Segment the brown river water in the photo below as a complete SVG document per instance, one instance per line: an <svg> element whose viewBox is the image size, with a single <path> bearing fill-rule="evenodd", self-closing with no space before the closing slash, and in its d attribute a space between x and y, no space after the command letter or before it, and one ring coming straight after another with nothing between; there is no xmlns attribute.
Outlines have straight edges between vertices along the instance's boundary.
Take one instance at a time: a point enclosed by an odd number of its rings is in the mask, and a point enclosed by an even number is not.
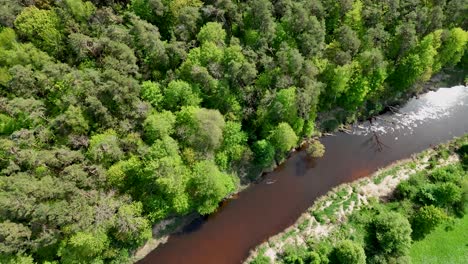
<svg viewBox="0 0 468 264"><path fill-rule="evenodd" d="M138 263L145 264L229 264L242 263L252 248L293 224L302 213L313 204L314 200L336 186L368 175L380 168L437 144L445 142L455 137L468 133L468 87L457 86L452 88L444 88L423 95L416 99L412 99L396 113L388 113L380 116L371 123L365 122L354 126L351 134L337 133L333 136L328 136L321 139L326 148L325 157L315 160L307 158L304 151L296 152L284 163L273 172L266 174L263 180L241 192L237 198L227 201L217 212L205 219L194 222L182 232L171 236L166 244L159 246Z"/></svg>

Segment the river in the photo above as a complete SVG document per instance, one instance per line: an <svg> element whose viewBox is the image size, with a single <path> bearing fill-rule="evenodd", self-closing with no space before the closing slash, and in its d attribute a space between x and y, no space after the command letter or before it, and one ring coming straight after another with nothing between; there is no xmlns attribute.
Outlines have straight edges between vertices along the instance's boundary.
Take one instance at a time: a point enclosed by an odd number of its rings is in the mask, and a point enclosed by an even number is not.
<svg viewBox="0 0 468 264"><path fill-rule="evenodd" d="M296 152L284 163L273 172L267 174L261 182L253 185L240 193L237 198L230 200L215 213L205 220L194 223L182 232L171 236L166 244L159 246L138 263L167 264L228 264L241 263L249 255L249 250L293 224L302 213L313 204L314 200L336 186L368 175L380 168L437 144L444 142L468 132L468 87L457 86L452 88L442 88L435 92L430 92L411 100L399 109L398 113L389 113L381 115L371 123L367 122L354 126L351 133L340 133L320 139L326 148L325 157L316 160L307 158L305 151Z"/></svg>

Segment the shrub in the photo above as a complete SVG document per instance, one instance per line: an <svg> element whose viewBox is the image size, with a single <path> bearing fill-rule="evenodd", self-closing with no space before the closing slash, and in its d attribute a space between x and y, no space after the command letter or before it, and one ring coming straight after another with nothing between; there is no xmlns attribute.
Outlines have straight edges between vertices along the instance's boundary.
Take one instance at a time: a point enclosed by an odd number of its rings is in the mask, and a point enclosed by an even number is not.
<svg viewBox="0 0 468 264"><path fill-rule="evenodd" d="M432 205L428 205L430 206L425 206L419 209L416 213L412 218L411 223L413 231L412 235L413 239L417 240L421 240L428 234L434 230L438 225L448 218L446 214L439 208Z"/></svg>
<svg viewBox="0 0 468 264"><path fill-rule="evenodd" d="M398 257L407 255L411 246L411 234L412 230L409 222L403 215L393 212L382 212L375 217L370 227L369 234L369 240L367 241L368 251L369 254L382 254L387 257Z"/></svg>
<svg viewBox="0 0 468 264"><path fill-rule="evenodd" d="M323 156L325 152L325 148L323 144L320 141L316 140L312 140L308 146L306 152L307 150L308 155L314 158L318 158L323 157Z"/></svg>
<svg viewBox="0 0 468 264"><path fill-rule="evenodd" d="M259 255L254 259L252 260L251 264L270 264L270 258L267 257L263 255Z"/></svg>
<svg viewBox="0 0 468 264"><path fill-rule="evenodd" d="M344 240L339 243L334 249L331 254L330 259L332 263L349 264L366 264L366 256L363 249L361 245L349 240Z"/></svg>
<svg viewBox="0 0 468 264"><path fill-rule="evenodd" d="M297 246L290 245L286 246L283 253L281 257L284 263L287 264L303 264L307 263L306 260L308 256L308 253L306 248L301 246Z"/></svg>

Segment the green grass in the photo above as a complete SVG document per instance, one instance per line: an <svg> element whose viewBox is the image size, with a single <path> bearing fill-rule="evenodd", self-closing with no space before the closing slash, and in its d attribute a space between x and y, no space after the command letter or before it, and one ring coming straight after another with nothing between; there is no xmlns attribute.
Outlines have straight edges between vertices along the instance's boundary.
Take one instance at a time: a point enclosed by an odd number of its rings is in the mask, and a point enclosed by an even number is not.
<svg viewBox="0 0 468 264"><path fill-rule="evenodd" d="M414 264L420 263L429 264L457 264L468 263L468 216L465 215L463 219L457 219L451 230L445 231L444 226L439 227L430 234L424 239L413 244L410 255Z"/></svg>
<svg viewBox="0 0 468 264"><path fill-rule="evenodd" d="M373 181L376 185L381 183L387 176L391 175L395 175L401 168L401 166L398 166L391 168L383 172L382 172L378 175L374 177Z"/></svg>

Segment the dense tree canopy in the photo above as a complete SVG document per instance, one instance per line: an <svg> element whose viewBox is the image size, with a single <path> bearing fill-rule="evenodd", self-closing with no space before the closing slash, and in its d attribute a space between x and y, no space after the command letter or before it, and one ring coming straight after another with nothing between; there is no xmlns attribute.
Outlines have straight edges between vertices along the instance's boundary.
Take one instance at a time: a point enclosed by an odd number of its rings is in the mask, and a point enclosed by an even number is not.
<svg viewBox="0 0 468 264"><path fill-rule="evenodd" d="M303 138L311 136L317 128L315 119L325 112L336 123L355 120L380 111L387 105L418 91L420 84L445 67L466 66L467 26L464 1L386 1L364 0L332 1L206 0L54 1L0 0L0 158L0 261L5 263L57 261L65 263L124 263L135 249L142 245L151 234L150 225L163 219L196 212L208 214L216 210L218 203L237 188L240 182L247 182L280 159ZM427 206L457 205L462 200L459 187L450 183L438 184L428 183L420 193L411 194ZM343 254L360 259L360 249L343 246ZM383 233L379 236L387 244L392 234ZM421 217L437 216L431 211L421 211Z"/></svg>

